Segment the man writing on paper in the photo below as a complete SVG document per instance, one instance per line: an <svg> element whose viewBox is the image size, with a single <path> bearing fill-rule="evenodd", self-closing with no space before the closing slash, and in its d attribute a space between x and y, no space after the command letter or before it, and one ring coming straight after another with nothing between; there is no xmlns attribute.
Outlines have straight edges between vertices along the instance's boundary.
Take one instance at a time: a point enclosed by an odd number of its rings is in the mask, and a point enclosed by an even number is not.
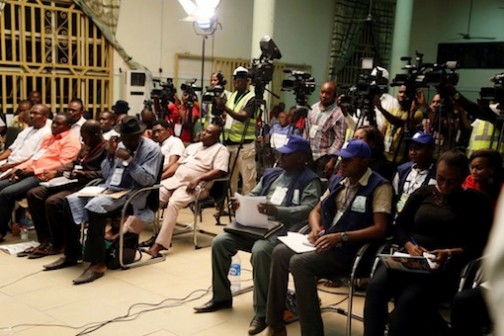
<svg viewBox="0 0 504 336"><path fill-rule="evenodd" d="M292 136L286 145L277 149L281 154L278 168L267 169L259 184L251 191L250 196L266 196L270 202L258 205L259 212L266 214L272 220L281 221L287 230L297 230L304 224L309 213L318 202L321 191L321 186L317 175L307 168L307 163L311 156L310 146L308 141L298 136ZM232 294L227 276L232 257L239 250L252 251L251 262L253 268L254 290L254 307L255 315L251 322L248 331L250 335L258 334L266 328L266 303L269 280L271 253L276 243L278 234L273 235L266 239L253 240L234 234L225 232L220 234L214 239L212 247L212 280L213 298L203 306L194 308L199 313L211 312L232 306ZM233 207L238 208L239 204L235 201Z"/></svg>
<svg viewBox="0 0 504 336"><path fill-rule="evenodd" d="M283 319L289 272L294 276L296 299L300 320L302 335L324 335L323 326L317 291L317 278L348 274L357 251L365 242L384 237L390 217L392 198L392 187L385 179L368 167L371 150L363 140L351 140L346 148L334 153L342 158L339 173L331 178L328 189L322 201L310 212L309 219L311 230L308 240L315 245L316 251L297 254L283 244L276 245L272 253L271 275L268 296L267 322L270 327L270 335L286 335Z"/></svg>
<svg viewBox="0 0 504 336"><path fill-rule="evenodd" d="M143 131L136 118L127 116L118 127L120 138L110 138L107 158L101 164L102 174L105 181L104 186L109 190L117 191L126 190L137 190L143 187L152 186L156 181L163 158L159 146L153 141L142 136ZM107 268L105 263L106 251L104 238L107 214L122 207L126 201L125 195L117 199L105 196L97 196L90 198L82 198L75 193L66 197L71 213L66 220L79 224L85 220L89 223L84 251L84 261L90 261L90 265L73 283L77 285L91 282L103 276ZM137 195L131 202L133 209L133 216L129 217L127 221L133 219L145 222L153 220L154 214L147 204L148 192ZM78 239L72 242L66 242L72 244L79 244Z"/></svg>

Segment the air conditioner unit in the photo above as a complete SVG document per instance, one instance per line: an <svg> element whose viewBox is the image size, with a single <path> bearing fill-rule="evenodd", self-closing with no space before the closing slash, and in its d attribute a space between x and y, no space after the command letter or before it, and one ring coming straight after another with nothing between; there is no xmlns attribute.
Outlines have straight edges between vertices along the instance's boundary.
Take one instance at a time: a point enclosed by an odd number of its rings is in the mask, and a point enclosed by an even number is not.
<svg viewBox="0 0 504 336"><path fill-rule="evenodd" d="M125 72L125 79L123 87L124 90L122 95L122 99L126 100L129 104L130 108L128 114L135 116L141 112L144 106L144 101L150 99L150 93L153 87L152 75L150 71L144 70L129 70Z"/></svg>

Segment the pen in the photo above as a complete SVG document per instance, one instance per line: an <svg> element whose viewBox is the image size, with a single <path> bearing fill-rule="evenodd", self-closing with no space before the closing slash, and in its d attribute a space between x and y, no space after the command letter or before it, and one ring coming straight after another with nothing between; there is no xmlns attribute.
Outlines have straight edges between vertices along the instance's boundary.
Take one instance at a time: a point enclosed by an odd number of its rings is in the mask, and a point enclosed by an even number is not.
<svg viewBox="0 0 504 336"><path fill-rule="evenodd" d="M414 238L414 237L411 236L410 239L411 242L418 247L419 245L417 242Z"/></svg>
<svg viewBox="0 0 504 336"><path fill-rule="evenodd" d="M317 233L317 236L320 237L324 235L325 234L325 230L323 229Z"/></svg>

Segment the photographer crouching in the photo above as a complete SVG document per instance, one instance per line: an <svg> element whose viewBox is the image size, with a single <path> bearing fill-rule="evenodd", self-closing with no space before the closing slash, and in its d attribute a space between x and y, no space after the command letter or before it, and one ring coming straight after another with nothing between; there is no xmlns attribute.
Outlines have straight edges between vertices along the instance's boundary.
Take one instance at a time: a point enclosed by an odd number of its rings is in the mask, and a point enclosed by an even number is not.
<svg viewBox="0 0 504 336"><path fill-rule="evenodd" d="M240 143L243 142L243 146L239 153L234 170L233 168L230 184L232 193L237 192L238 186L238 172L241 176L242 180L242 194L246 195L254 188L256 181L255 142L256 137L255 132L257 114L255 110L254 93L248 90L248 82L249 73L246 68L239 66L233 71L233 85L235 90L226 101L226 97L216 97L215 101L217 109L224 112L226 116L224 128L224 143L228 148L230 155L230 162L234 162Z"/></svg>

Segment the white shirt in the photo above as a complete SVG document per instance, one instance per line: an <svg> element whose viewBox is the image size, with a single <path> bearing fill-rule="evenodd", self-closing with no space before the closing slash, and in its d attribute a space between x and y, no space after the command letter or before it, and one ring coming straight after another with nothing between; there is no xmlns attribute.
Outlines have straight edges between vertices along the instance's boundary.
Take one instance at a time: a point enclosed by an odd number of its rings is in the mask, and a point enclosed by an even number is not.
<svg viewBox="0 0 504 336"><path fill-rule="evenodd" d="M397 173L394 176L392 184L395 192L399 196L403 194L410 195L416 190L421 187L427 177L432 165L425 169L421 170L417 168L416 164L414 164L411 169L407 177L403 186L402 190L398 190L399 186L399 177ZM428 183L430 185L435 185L435 180L433 180Z"/></svg>
<svg viewBox="0 0 504 336"><path fill-rule="evenodd" d="M383 109L389 112L399 107L399 103L398 100L391 95L387 93L383 93L380 97L381 105ZM378 109L379 108L375 108L374 111L375 111L377 127L379 131L383 134L385 134L386 124L386 120L384 116Z"/></svg>
<svg viewBox="0 0 504 336"><path fill-rule="evenodd" d="M106 141L110 140L111 137L115 136L119 136L121 135L117 132L116 132L113 128L108 131L104 133L103 132L103 137Z"/></svg>
<svg viewBox="0 0 504 336"><path fill-rule="evenodd" d="M80 130L82 126L86 121L86 119L85 118L81 116L81 118L71 126L71 133L81 141L82 140Z"/></svg>
<svg viewBox="0 0 504 336"><path fill-rule="evenodd" d="M174 136L170 136L162 143L161 148L162 153L164 157L164 165L168 164L169 160L171 156L176 155L180 157L184 153L185 147L183 143L180 138Z"/></svg>
<svg viewBox="0 0 504 336"><path fill-rule="evenodd" d="M38 149L40 145L42 138L46 135L51 133L51 122L48 118L44 127L37 129L32 128L34 127L28 127L18 134L17 138L9 148L12 151L7 160L7 163L15 163L23 161L31 157Z"/></svg>

